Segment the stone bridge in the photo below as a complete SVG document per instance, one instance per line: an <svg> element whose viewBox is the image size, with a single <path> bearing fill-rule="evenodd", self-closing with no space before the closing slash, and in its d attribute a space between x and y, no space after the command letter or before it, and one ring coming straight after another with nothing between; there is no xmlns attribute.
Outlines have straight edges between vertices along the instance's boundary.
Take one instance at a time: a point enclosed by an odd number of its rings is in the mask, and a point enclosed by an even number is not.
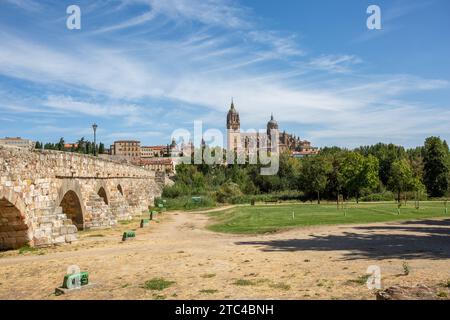
<svg viewBox="0 0 450 320"><path fill-rule="evenodd" d="M153 205L154 198L160 196L163 182L159 182L154 172L138 167L101 159L96 157L78 154L44 150L27 150L14 147L0 146L0 250L19 248L27 244L31 246L47 246L55 244L70 243L77 240L77 230L111 227L121 220L127 220L148 210L148 206Z"/></svg>

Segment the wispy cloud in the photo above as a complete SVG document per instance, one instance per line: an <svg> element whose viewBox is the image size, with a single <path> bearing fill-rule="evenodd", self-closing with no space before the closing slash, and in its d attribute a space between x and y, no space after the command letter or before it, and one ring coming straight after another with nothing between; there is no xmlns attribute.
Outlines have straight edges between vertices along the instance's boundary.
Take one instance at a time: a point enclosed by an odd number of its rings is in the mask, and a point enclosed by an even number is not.
<svg viewBox="0 0 450 320"><path fill-rule="evenodd" d="M358 64L362 62L359 58L353 55L323 55L318 57L311 60L308 65L315 69L322 70L334 73L343 73L351 71L352 65Z"/></svg>
<svg viewBox="0 0 450 320"><path fill-rule="evenodd" d="M16 6L22 9L29 11L38 11L42 9L42 6L37 2L33 0L4 0L5 2Z"/></svg>

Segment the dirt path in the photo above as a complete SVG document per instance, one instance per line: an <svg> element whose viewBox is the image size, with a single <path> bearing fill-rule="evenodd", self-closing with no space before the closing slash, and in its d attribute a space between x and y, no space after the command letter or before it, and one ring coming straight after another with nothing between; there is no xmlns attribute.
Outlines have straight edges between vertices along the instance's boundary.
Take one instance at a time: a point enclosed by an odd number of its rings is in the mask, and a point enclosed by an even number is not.
<svg viewBox="0 0 450 320"><path fill-rule="evenodd" d="M365 273L368 266L377 265L381 267L384 286L400 284L412 285L422 283L434 286L450 278L450 220L435 220L364 225L317 227L291 230L275 234L255 236L245 236L213 233L204 228L208 221L207 215L179 212L165 213L159 223L152 223L150 227L137 230L137 240L122 243L119 239L124 230L137 228L138 222L110 230L81 233L79 242L68 246L40 250L20 255L15 252L0 253L0 299L221 299L279 299L322 299L326 298L347 299L373 299L373 294L360 279ZM90 280L97 285L89 289L58 297L54 296L54 288L60 284L68 267L75 264L90 274ZM164 291L152 291L141 287L145 282L155 276L176 282ZM404 275L405 267L409 270L409 275ZM441 288L449 294L448 289Z"/></svg>

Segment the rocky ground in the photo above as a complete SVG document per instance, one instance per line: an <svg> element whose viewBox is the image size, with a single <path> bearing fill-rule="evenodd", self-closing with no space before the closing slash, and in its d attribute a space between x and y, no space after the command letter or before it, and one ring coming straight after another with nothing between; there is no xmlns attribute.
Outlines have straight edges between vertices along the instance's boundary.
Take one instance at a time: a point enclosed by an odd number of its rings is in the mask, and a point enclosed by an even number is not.
<svg viewBox="0 0 450 320"><path fill-rule="evenodd" d="M373 264L381 268L382 283L383 289L394 286L407 287L419 285L428 287L427 297L442 298L450 297L450 219L444 219L347 226L326 226L294 229L280 233L254 236L221 234L208 231L204 228L210 222L208 216L199 213L171 212L165 214L146 228L140 230L138 220L107 230L80 232L79 241L75 244L26 252L11 251L0 253L0 299L376 299L375 292L366 287L366 269ZM94 287L60 296L54 294L55 287L61 284L67 268L72 265L78 265L82 271L88 271ZM173 283L166 289L159 291L145 288L145 282L153 278L162 278ZM122 231L136 229L137 236L136 240L121 242Z"/></svg>

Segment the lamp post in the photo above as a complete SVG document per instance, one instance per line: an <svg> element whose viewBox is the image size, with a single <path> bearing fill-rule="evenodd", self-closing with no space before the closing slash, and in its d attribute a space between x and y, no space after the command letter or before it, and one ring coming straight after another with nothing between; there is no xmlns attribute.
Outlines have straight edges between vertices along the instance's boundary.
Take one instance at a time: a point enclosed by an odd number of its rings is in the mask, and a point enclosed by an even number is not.
<svg viewBox="0 0 450 320"><path fill-rule="evenodd" d="M98 127L98 125L94 123L92 126L94 133L94 156L96 156L96 131Z"/></svg>

